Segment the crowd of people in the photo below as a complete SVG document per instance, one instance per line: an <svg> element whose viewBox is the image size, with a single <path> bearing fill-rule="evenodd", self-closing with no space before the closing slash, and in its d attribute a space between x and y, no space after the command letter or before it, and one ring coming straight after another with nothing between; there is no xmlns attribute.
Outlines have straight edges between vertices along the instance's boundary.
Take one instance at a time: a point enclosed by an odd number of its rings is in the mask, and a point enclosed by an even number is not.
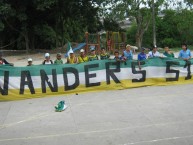
<svg viewBox="0 0 193 145"><path fill-rule="evenodd" d="M76 56L72 49L68 52L67 62L65 63L69 64L73 64L82 63L90 61L99 60L99 59L102 60L110 59L110 54L106 52L105 48L101 48L100 56L96 54L96 50L94 46L91 47L90 48L90 55L88 55L86 54L84 49L81 49L78 56ZM139 64L139 68L141 68L140 66L140 62L149 58L158 57L169 57L174 58L175 56L173 52L167 47L164 48L164 53L161 54L158 50L156 46L155 45L146 55L146 49L144 48L142 48L140 53L137 56L137 57ZM117 61L125 62L128 60L133 60L133 52L130 45L126 45L126 47L120 55L119 52L120 51L116 51L115 50L113 59ZM52 61L49 53L45 53L45 58L42 63L43 65L56 64L63 64L64 62L62 59L62 55L61 53L57 53L56 58L53 62L53 59ZM178 57L179 59L183 59L185 61L189 61L187 60L191 59L191 52L188 48L186 44L182 44L182 49L179 53ZM8 64L13 66L13 64L6 61L3 57L2 52L0 52L0 65ZM33 61L31 57L30 59L29 57L27 66L31 66L33 65Z"/></svg>

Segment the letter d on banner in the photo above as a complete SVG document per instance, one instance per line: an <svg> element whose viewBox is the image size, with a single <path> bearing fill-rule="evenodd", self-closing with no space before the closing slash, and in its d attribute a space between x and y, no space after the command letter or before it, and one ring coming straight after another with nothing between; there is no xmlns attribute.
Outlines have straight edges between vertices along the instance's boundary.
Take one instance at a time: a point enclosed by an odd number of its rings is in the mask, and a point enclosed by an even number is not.
<svg viewBox="0 0 193 145"><path fill-rule="evenodd" d="M78 87L80 82L79 81L79 74L77 69L70 67L66 68L63 68L63 72L64 82L65 88L64 86L65 90L65 91L72 90ZM70 85L69 84L68 78L67 74L70 73L74 74L75 78L75 80L74 84Z"/></svg>

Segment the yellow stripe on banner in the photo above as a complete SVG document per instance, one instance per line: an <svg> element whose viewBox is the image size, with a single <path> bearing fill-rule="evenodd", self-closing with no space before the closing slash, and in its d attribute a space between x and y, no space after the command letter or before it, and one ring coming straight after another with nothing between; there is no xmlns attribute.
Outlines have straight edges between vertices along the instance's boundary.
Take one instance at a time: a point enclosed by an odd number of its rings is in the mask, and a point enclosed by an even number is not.
<svg viewBox="0 0 193 145"><path fill-rule="evenodd" d="M68 91L64 91L64 87L60 87L58 88L58 92L51 92L51 91L48 87L46 93L42 93L42 92L41 88L37 89L35 89L35 94L31 94L29 90L27 89L25 90L23 95L21 95L19 94L19 90L15 90L11 89L9 90L9 94L6 96L0 96L0 101L6 101L19 100L35 98L48 97L55 96L59 96L63 95L79 93L90 92L95 92L107 90L116 90L132 88L148 86L164 86L171 85L188 84L192 84L193 82L193 78L189 80L185 80L185 78L184 77L180 77L178 81L168 82L167 83L165 78L150 78L145 80L147 81L143 82L132 82L132 80L122 80L121 83L117 84L113 81L108 85L104 82L101 83L100 86L90 87L85 87L85 85L79 85L76 89Z"/></svg>

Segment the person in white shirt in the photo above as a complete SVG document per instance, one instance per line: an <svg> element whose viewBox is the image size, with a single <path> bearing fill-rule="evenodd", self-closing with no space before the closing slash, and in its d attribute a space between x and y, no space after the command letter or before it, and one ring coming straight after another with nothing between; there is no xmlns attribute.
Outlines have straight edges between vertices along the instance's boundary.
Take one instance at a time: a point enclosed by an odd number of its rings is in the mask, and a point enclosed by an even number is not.
<svg viewBox="0 0 193 145"><path fill-rule="evenodd" d="M53 64L53 62L50 58L50 54L49 53L45 53L45 59L42 63L43 65L52 64Z"/></svg>
<svg viewBox="0 0 193 145"><path fill-rule="evenodd" d="M160 57L160 53L158 51L156 46L154 46L152 50L152 52L151 50L148 54L148 58L159 57Z"/></svg>

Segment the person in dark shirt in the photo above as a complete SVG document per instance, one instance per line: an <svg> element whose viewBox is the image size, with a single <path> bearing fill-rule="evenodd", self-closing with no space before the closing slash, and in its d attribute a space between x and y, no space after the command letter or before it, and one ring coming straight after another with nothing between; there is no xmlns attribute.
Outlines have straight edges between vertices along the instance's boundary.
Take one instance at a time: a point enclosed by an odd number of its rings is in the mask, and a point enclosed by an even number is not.
<svg viewBox="0 0 193 145"><path fill-rule="evenodd" d="M141 48L141 51L138 55L138 60L139 70L141 70L141 61L148 59L147 58L147 56L145 52L145 48Z"/></svg>
<svg viewBox="0 0 193 145"><path fill-rule="evenodd" d="M100 57L101 60L105 60L110 58L110 55L106 52L105 48L101 48L101 52Z"/></svg>
<svg viewBox="0 0 193 145"><path fill-rule="evenodd" d="M9 61L5 61L7 60L3 58L3 54L4 53L0 52L0 65L9 65L13 66L13 64L8 62Z"/></svg>
<svg viewBox="0 0 193 145"><path fill-rule="evenodd" d="M114 60L118 61L122 61L122 57L120 56L118 51L115 51L114 54Z"/></svg>

